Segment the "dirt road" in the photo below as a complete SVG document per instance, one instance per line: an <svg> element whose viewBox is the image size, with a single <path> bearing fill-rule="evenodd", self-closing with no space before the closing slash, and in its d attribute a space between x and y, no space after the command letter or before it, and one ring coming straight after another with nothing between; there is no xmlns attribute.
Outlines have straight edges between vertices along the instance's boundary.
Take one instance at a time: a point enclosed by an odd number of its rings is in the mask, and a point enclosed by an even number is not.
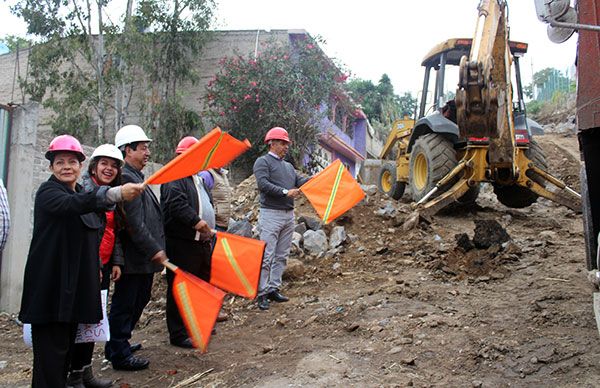
<svg viewBox="0 0 600 388"><path fill-rule="evenodd" d="M528 209L508 209L498 203L489 188L484 188L475 208L436 215L433 223L404 232L395 217L380 216L375 213L389 201L377 194L353 209L343 223L352 239L337 256L317 258L302 257L307 270L304 279L288 283L284 291L292 298L288 303L275 305L267 312L258 311L253 303L235 298L225 304L231 320L218 325L207 355L168 346L164 316L164 279L158 278L154 296L133 339L143 343L141 354L151 360L150 370L132 373L116 372L96 359L95 367L103 376L117 379L116 387L173 387L196 374L197 381L186 386L235 387L301 387L457 386L478 387L533 386L596 387L600 378L600 345L591 304L591 287L587 284L581 215L542 199ZM21 342L20 328L6 315L0 323L4 343L0 352L0 383L4 386L26 386L31 376L31 353ZM577 188L578 167L576 138L547 135L538 138L548 157L550 170ZM509 233L510 242L466 252L458 247L455 235L465 233L472 239L476 221L495 220ZM299 213L309 212L307 204L300 204ZM400 215L405 205L393 202Z"/></svg>

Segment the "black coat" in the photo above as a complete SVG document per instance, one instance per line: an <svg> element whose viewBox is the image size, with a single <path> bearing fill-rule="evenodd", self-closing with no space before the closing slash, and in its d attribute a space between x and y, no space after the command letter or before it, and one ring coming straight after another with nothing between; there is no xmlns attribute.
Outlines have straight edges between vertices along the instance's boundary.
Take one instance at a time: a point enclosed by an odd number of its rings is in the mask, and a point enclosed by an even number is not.
<svg viewBox="0 0 600 388"><path fill-rule="evenodd" d="M123 203L125 229L119 234L124 256L124 263L123 272L127 274L148 274L161 271L162 266L151 261L152 257L161 250L165 250L165 239L161 209L158 200L151 189L147 187L142 195L129 202ZM145 175L126 163L122 173L122 183L142 183Z"/></svg>
<svg viewBox="0 0 600 388"><path fill-rule="evenodd" d="M200 221L198 191L192 177L191 176L161 185L161 205L164 218L165 232L168 237L189 240L194 240L196 233L194 226ZM212 198L209 191L202 180L206 193L208 193L212 206Z"/></svg>
<svg viewBox="0 0 600 388"><path fill-rule="evenodd" d="M41 184L36 194L34 209L34 225L32 239L25 269L21 307L19 318L22 322L40 324L57 322L74 323L95 323L100 321L102 317L100 296L99 261L99 243L101 224L95 214L90 212L105 210L108 206L104 198L109 187L103 186L88 192L82 192L81 186L77 185L75 192L53 176L47 181Z"/></svg>

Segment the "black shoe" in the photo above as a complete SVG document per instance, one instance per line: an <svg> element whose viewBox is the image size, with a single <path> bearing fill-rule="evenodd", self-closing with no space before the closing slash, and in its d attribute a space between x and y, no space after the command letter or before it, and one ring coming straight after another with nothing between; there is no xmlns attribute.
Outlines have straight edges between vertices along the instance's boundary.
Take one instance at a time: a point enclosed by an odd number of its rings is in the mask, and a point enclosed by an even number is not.
<svg viewBox="0 0 600 388"><path fill-rule="evenodd" d="M257 299L257 304L259 309L264 310L268 310L269 308L269 301L266 295L262 295L264 296L259 296Z"/></svg>
<svg viewBox="0 0 600 388"><path fill-rule="evenodd" d="M75 372L73 371L69 373L67 380L66 388L85 388L85 386L83 382L83 379L82 372Z"/></svg>
<svg viewBox="0 0 600 388"><path fill-rule="evenodd" d="M84 367L83 373L83 384L85 388L109 388L113 386L112 380L102 379L98 377L94 376L91 364L90 366Z"/></svg>
<svg viewBox="0 0 600 388"><path fill-rule="evenodd" d="M189 349L194 348L194 346L190 338L185 338L184 340L178 341L170 341L171 345L176 346L181 348L185 348Z"/></svg>
<svg viewBox="0 0 600 388"><path fill-rule="evenodd" d="M268 299L277 302L285 302L289 301L289 298L285 296L278 291L273 291L268 294L267 295Z"/></svg>
<svg viewBox="0 0 600 388"><path fill-rule="evenodd" d="M117 370L132 371L142 370L148 368L150 362L146 359L140 357L136 357L130 354L125 360L117 362L113 361L112 364L113 369Z"/></svg>
<svg viewBox="0 0 600 388"><path fill-rule="evenodd" d="M142 349L142 345L141 343L138 343L130 345L130 349L131 353L137 352L138 351Z"/></svg>

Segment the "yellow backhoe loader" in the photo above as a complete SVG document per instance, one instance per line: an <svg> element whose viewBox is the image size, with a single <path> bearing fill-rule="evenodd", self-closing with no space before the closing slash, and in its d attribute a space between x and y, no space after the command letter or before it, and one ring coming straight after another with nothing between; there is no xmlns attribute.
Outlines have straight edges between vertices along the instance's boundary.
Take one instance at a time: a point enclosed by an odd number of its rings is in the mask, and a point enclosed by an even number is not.
<svg viewBox="0 0 600 388"><path fill-rule="evenodd" d="M425 72L417 120L399 120L395 122L381 154L382 159L394 159L382 165L379 182L380 189L394 199L400 199L408 186L417 209L423 216L431 215L453 202L472 203L477 199L481 182L491 182L498 200L510 208L521 208L529 206L542 196L579 212L581 207L580 195L548 172L544 152L534 139L535 133L543 133L542 127L526 116L518 59L527 52L527 43L508 41L507 4L505 0L481 0L478 8L479 14L474 39L450 39L434 47L422 61ZM454 98L444 90L445 77L453 67L458 69L458 86ZM435 76L432 101L428 105L428 90L433 68ZM516 86L516 97L513 103L513 79ZM514 78L511 70L514 65Z"/></svg>

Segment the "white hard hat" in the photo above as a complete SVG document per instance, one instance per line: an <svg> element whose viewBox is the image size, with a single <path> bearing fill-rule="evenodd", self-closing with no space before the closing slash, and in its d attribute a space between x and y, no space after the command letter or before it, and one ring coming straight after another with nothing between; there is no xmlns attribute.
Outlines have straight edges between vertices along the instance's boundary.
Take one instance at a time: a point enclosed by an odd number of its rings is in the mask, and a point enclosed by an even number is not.
<svg viewBox="0 0 600 388"><path fill-rule="evenodd" d="M120 149L122 146L136 142L151 142L153 139L148 138L143 129L136 125L126 125L117 132L115 136L115 146Z"/></svg>
<svg viewBox="0 0 600 388"><path fill-rule="evenodd" d="M122 153L115 145L109 144L104 144L97 147L93 152L91 156L92 160L98 157L108 157L117 160L122 167L123 163L123 158Z"/></svg>

